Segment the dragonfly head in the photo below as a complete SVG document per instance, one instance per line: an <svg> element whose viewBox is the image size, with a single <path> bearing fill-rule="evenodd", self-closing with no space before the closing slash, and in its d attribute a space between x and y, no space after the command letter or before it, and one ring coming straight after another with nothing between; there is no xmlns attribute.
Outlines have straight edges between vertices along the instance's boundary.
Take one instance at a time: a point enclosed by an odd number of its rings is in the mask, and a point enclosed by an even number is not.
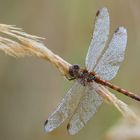
<svg viewBox="0 0 140 140"><path fill-rule="evenodd" d="M75 77L75 79L78 74L80 69L80 66L76 64L75 64L71 66L70 65L69 72L69 73L71 77Z"/></svg>

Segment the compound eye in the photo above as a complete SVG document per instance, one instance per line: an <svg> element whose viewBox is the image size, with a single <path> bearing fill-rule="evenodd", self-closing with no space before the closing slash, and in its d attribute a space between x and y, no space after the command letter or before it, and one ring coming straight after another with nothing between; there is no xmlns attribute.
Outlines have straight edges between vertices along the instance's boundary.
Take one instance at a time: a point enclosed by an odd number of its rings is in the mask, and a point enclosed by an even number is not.
<svg viewBox="0 0 140 140"><path fill-rule="evenodd" d="M79 65L75 64L77 65L74 65L70 66L69 70L69 74L73 77L77 74L80 68Z"/></svg>
<svg viewBox="0 0 140 140"><path fill-rule="evenodd" d="M75 64L74 66L73 64L73 69L78 70L80 69L79 65Z"/></svg>

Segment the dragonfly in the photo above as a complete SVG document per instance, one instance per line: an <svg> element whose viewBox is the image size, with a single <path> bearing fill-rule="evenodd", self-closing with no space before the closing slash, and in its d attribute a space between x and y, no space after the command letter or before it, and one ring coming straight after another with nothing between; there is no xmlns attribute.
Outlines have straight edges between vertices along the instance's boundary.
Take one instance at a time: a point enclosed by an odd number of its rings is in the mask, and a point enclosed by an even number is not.
<svg viewBox="0 0 140 140"><path fill-rule="evenodd" d="M72 65L69 69L69 75L72 77L68 80L74 80L74 83L53 113L49 116L45 123L45 131L50 132L61 125L70 115L70 120L67 126L67 131L68 129L69 134L73 135L79 132L96 113L99 108L103 102L103 98L99 94L97 89L102 85L111 88L128 96L140 102L140 97L134 93L130 92L110 83L109 80L113 79L116 75L119 69L121 63L124 59L125 51L127 43L127 30L123 27L118 27L113 34L112 40L108 43L108 39L110 24L109 14L107 8L102 8L97 12L95 21L95 25L92 39L86 56L85 63L86 68L82 69L79 65Z"/></svg>

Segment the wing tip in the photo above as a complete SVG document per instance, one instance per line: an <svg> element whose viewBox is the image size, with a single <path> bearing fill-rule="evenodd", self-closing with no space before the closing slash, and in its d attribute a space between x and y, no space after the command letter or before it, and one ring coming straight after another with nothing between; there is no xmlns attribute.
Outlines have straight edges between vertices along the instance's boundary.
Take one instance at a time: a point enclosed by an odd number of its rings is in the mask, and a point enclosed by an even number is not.
<svg viewBox="0 0 140 140"><path fill-rule="evenodd" d="M74 132L72 128L71 130L71 126L69 122L67 125L67 130L70 135L75 135L76 134L75 130Z"/></svg>
<svg viewBox="0 0 140 140"><path fill-rule="evenodd" d="M69 130L70 126L69 122L67 125L67 130Z"/></svg>
<svg viewBox="0 0 140 140"><path fill-rule="evenodd" d="M50 124L49 126L49 122L48 124L49 120L46 120L44 124L44 130L46 133L50 132L54 130L54 126L53 128Z"/></svg>
<svg viewBox="0 0 140 140"><path fill-rule="evenodd" d="M44 124L44 128L45 132L50 132L50 130L47 125L48 124L48 120L46 120Z"/></svg>
<svg viewBox="0 0 140 140"><path fill-rule="evenodd" d="M99 9L96 14L97 18L99 15L104 15L105 13L108 14L108 9L106 7L102 7L104 8Z"/></svg>
<svg viewBox="0 0 140 140"><path fill-rule="evenodd" d="M48 120L46 120L44 124L45 127L48 123Z"/></svg>
<svg viewBox="0 0 140 140"><path fill-rule="evenodd" d="M127 29L122 26L118 27L115 31L115 33L120 33L127 34Z"/></svg>

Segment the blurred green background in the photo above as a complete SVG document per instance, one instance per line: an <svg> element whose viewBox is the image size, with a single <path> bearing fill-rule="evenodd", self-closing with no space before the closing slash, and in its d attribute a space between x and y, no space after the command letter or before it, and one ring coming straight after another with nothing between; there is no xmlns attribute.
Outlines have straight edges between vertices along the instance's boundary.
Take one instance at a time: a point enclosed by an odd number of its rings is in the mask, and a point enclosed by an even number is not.
<svg viewBox="0 0 140 140"><path fill-rule="evenodd" d="M91 38L96 11L102 7L107 7L110 14L111 23L110 38L113 32L118 26L122 25L128 29L128 42L125 59L116 78L112 80L112 82L133 92L140 93L140 36L140 0L88 0L84 1L78 0L26 0L0 0L0 22L2 23L15 25L24 29L28 33L47 38L44 42L46 46L72 64L77 62L84 67L84 61ZM48 134L45 133L43 128L44 122L48 116L55 108L72 83L63 78L57 70L49 63L43 60L33 57L20 58L20 59L7 56L2 52L0 52L0 140L61 140L65 139L70 140L83 140L88 139L101 140L105 139L105 135L109 128L114 125L121 115L113 106L105 104L102 106L94 118L75 136L70 136L65 128L68 121L66 122L53 132ZM134 103L135 101L123 96L116 92L115 92L119 98L129 104L139 106L139 103Z"/></svg>

